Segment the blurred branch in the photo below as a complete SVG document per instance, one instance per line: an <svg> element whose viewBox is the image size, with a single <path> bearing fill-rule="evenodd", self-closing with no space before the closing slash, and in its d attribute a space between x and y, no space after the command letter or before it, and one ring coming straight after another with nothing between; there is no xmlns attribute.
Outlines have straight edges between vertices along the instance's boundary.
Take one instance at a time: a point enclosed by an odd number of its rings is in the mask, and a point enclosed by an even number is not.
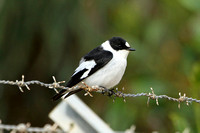
<svg viewBox="0 0 200 133"><path fill-rule="evenodd" d="M4 130L9 131L12 133L25 133L29 132L42 133L64 133L64 131L63 131L60 129L59 129L57 124L52 124L54 125L47 124L43 127L42 128L36 127L31 127L31 124L29 123L23 124L25 123L21 123L17 125L9 125L1 124L1 120L0 123L0 132L3 133Z"/></svg>
<svg viewBox="0 0 200 133"><path fill-rule="evenodd" d="M26 87L29 91L30 90L29 85L35 84L46 87L52 89L57 93L58 93L57 89L66 89L67 92L74 91L72 90L82 89L86 91L85 96L88 95L92 97L93 95L92 96L91 92L96 92L101 93L108 96L113 97L113 99L114 101L116 97L121 97L125 100L126 97L139 97L144 96L148 97L147 104L148 106L149 104L150 99L156 100L156 104L159 105L158 100L159 99L165 99L179 103L178 106L180 109L180 104L181 102L185 102L188 105L193 102L200 103L200 100L199 100L192 98L186 97L186 94L181 95L181 92L179 92L179 98L175 98L165 95L157 95L155 94L153 89L151 87L151 92L147 93L128 94L118 90L118 88L114 89L109 89L97 86L93 86L91 87L86 84L87 83L82 82L82 84L80 85L75 86L71 88L66 87L59 84L65 83L65 81L63 81L57 82L54 76L53 77L54 82L52 83L44 83L40 81L36 80L28 81L24 81L24 75L22 75L22 79L20 81L16 80L17 81L0 80L0 84L14 85L18 86L21 92L24 92L22 88L22 87ZM124 88L121 89L124 90Z"/></svg>

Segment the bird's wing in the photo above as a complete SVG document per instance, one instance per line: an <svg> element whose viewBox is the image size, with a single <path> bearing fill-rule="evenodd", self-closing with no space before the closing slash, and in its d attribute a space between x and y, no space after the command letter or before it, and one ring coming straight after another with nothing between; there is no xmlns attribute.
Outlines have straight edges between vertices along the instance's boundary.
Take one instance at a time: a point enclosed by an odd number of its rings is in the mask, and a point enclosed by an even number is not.
<svg viewBox="0 0 200 133"><path fill-rule="evenodd" d="M80 64L78 68L75 71L70 80L67 84L66 86L69 87L71 87L77 84L83 80L84 79L91 75L104 66L111 60L113 56L111 52L103 50L104 49L100 46L94 49L83 57L80 62Z"/></svg>
<svg viewBox="0 0 200 133"><path fill-rule="evenodd" d="M106 65L113 57L112 53L108 51L102 50L104 49L100 46L94 49L83 57L80 62L79 67L77 67L74 73L69 81L66 85L68 87L72 87L80 82L94 73ZM64 95L66 94L66 92L65 90L61 90L58 94L53 97L53 100L57 100L58 99ZM67 97L77 92L70 92L64 97Z"/></svg>

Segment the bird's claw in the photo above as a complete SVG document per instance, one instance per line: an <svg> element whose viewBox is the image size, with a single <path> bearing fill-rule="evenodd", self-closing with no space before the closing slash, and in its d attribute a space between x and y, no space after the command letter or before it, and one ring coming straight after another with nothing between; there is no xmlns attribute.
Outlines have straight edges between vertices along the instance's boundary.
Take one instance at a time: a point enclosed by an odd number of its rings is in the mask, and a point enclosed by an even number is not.
<svg viewBox="0 0 200 133"><path fill-rule="evenodd" d="M108 91L108 96L111 97L114 93L115 95L114 89L112 89Z"/></svg>

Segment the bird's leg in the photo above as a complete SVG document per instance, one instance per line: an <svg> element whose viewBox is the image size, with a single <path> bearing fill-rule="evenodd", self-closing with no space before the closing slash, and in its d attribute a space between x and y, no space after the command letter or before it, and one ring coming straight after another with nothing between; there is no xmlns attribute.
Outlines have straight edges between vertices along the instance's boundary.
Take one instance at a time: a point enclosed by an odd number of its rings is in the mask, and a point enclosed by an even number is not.
<svg viewBox="0 0 200 133"><path fill-rule="evenodd" d="M115 102L116 96L116 92L114 91L115 89L114 88L112 89L107 90L108 93L107 94L108 97L112 98L113 102Z"/></svg>
<svg viewBox="0 0 200 133"><path fill-rule="evenodd" d="M85 96L90 95L88 96L92 97L94 96L89 92L92 92L93 89L84 82L81 83L84 85L83 89L87 92L84 94Z"/></svg>
<svg viewBox="0 0 200 133"><path fill-rule="evenodd" d="M101 86L99 87L103 88L101 93L104 95L107 94L107 96L111 97L114 93L115 94L114 90L116 89L112 88L114 89L108 89L105 87Z"/></svg>
<svg viewBox="0 0 200 133"><path fill-rule="evenodd" d="M108 96L111 97L114 93L115 95L114 89L115 91L114 87L112 90L111 88L108 92Z"/></svg>

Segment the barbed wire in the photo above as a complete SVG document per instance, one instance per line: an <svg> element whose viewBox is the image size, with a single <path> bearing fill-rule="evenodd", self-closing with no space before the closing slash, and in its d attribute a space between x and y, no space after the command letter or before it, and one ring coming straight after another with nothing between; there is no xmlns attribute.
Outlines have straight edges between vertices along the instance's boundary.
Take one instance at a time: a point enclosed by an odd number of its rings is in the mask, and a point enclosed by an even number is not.
<svg viewBox="0 0 200 133"><path fill-rule="evenodd" d="M0 133L3 133L3 131L9 131L11 133L29 133L27 132L34 133L32 132L39 133L65 133L64 131L57 127L59 126L56 124L51 125L49 124L44 125L44 127L31 127L31 124L29 123L21 123L17 125L10 125L2 124L1 119L0 122Z"/></svg>
<svg viewBox="0 0 200 133"><path fill-rule="evenodd" d="M71 88L66 87L59 84L65 83L65 81L61 81L57 82L55 77L53 75L53 83L44 83L40 81L36 80L26 81L24 79L24 75L22 75L22 79L20 80L13 81L5 80L0 80L0 84L13 85L19 86L18 87L21 92L24 92L22 88L22 87L26 87L28 91L29 90L30 90L29 84L30 85L36 84L47 88L53 89L57 94L58 92L57 88L58 89L66 89L67 92L74 91L72 90L82 89L86 91L85 96L88 95L92 97L94 96L90 93L92 92L96 92L104 94L102 95L112 96L114 101L116 97L120 97L124 99L124 102L126 97L139 97L144 96L148 97L147 104L148 106L149 104L150 99L151 99L155 100L157 105L159 105L158 99L166 99L171 101L178 102L178 106L180 109L180 103L185 102L187 106L188 105L193 102L200 103L200 100L190 97L187 97L185 93L182 96L181 92L179 92L179 96L178 98L174 98L166 95L156 95L154 92L153 88L149 88L151 89L151 92L147 93L136 93L138 94L123 93L124 88L122 88L122 91L119 91L118 88L114 89L111 90L103 87L95 86L88 86L86 83L82 82L82 84L75 86Z"/></svg>

